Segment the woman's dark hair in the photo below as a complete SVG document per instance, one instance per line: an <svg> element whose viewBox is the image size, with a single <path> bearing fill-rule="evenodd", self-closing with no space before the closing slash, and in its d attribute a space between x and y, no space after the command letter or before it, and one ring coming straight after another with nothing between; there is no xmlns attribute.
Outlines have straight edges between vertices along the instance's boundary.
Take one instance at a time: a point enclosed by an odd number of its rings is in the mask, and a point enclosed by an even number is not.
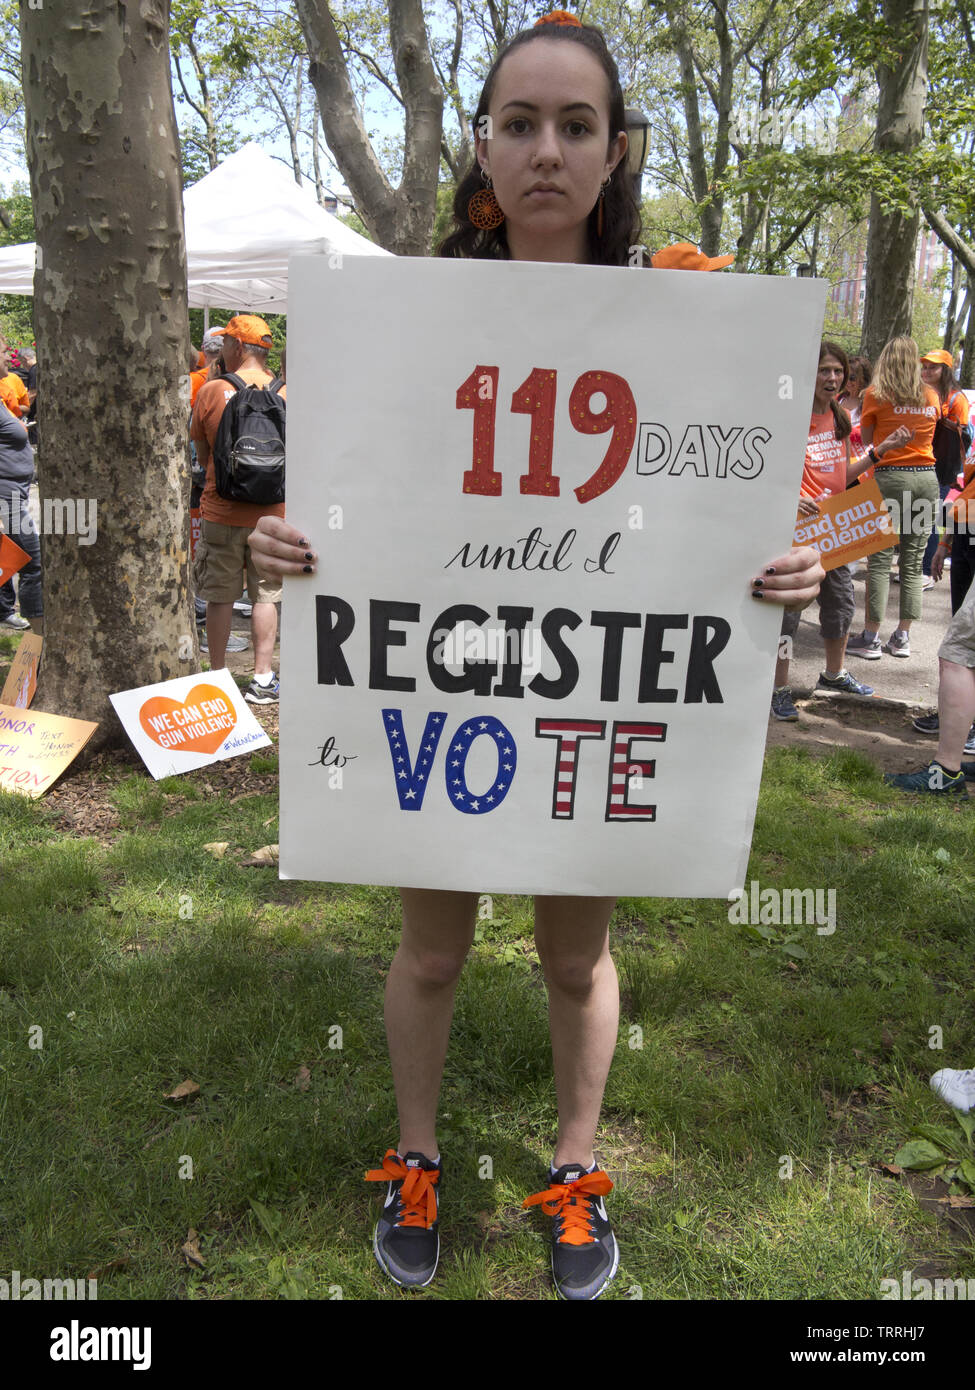
<svg viewBox="0 0 975 1390"><path fill-rule="evenodd" d="M850 364L845 351L840 345L829 340L822 340L818 360L820 365L827 356L835 358L842 366L844 375L839 394L843 393L850 378ZM846 440L852 432L852 422L849 414L834 397L830 399L829 403L835 422L835 439Z"/></svg>
<svg viewBox="0 0 975 1390"><path fill-rule="evenodd" d="M860 355L855 355L849 359L849 371L852 378L853 371L858 371L862 379L864 389L871 384L873 373L872 365L870 361L867 357Z"/></svg>
<svg viewBox="0 0 975 1390"><path fill-rule="evenodd" d="M598 59L607 77L609 88L609 129L611 142L626 127L623 95L616 64L599 29L593 26L550 23L519 32L501 49L488 72L472 124L475 130L488 113L498 69L506 56L514 49L534 40L581 43ZM588 217L588 250L590 264L621 265L631 264L632 249L640 242L641 220L624 154L612 173L603 200L603 235L597 237L596 228L598 202ZM442 240L436 250L437 256L488 259L510 259L505 223L492 230L480 230L470 221L467 211L471 196L483 187L481 167L476 158L458 184L453 205L456 228Z"/></svg>
<svg viewBox="0 0 975 1390"><path fill-rule="evenodd" d="M959 389L959 384L954 375L952 368L942 362L940 366L940 373L934 388L937 391L942 404L947 401L953 390Z"/></svg>

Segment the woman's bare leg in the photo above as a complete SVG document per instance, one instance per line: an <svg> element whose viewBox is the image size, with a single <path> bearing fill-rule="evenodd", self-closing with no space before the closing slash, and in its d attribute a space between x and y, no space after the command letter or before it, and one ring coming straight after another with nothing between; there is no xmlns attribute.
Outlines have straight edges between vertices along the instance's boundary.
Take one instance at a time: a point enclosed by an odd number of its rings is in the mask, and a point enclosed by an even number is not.
<svg viewBox="0 0 975 1390"><path fill-rule="evenodd" d="M403 906L403 931L400 945L390 967L385 994L385 1022L400 1124L398 1151L402 1156L413 1150L432 1158L437 1155L436 1113L452 1018L456 984L473 939L478 894L438 890L400 889Z"/></svg>
<svg viewBox="0 0 975 1390"><path fill-rule="evenodd" d="M535 940L549 992L549 1014L560 1128L553 1161L556 1168L570 1162L592 1166L594 1141L606 1082L618 1038L619 990L615 966L609 953L608 926L616 898L546 896L535 898Z"/></svg>

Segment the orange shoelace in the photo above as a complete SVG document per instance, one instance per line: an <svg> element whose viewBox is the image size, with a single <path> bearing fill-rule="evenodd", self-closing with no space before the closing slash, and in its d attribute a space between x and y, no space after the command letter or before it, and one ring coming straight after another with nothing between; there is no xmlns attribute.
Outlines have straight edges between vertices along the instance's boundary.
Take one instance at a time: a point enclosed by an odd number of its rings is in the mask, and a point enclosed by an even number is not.
<svg viewBox="0 0 975 1390"><path fill-rule="evenodd" d="M558 1242L578 1245L593 1243L594 1238L590 1229L589 1201L591 1197L606 1195L612 1190L613 1184L604 1171L598 1169L568 1184L557 1184L524 1200L523 1209L539 1203L546 1215L563 1217L564 1227Z"/></svg>
<svg viewBox="0 0 975 1390"><path fill-rule="evenodd" d="M431 1171L418 1167L408 1167L393 1148L385 1153L382 1169L366 1171L365 1180L383 1182L403 1180L400 1196L402 1215L398 1225L430 1228L437 1219L437 1202L434 1190L440 1175L439 1169Z"/></svg>

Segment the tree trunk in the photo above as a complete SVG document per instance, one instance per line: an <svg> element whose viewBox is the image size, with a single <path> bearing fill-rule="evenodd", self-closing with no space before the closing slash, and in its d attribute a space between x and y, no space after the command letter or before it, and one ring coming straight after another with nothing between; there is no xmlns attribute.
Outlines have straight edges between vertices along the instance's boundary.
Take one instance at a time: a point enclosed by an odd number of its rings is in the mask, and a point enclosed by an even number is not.
<svg viewBox="0 0 975 1390"><path fill-rule="evenodd" d="M959 375L960 384L964 389L969 390L975 389L975 276L969 274L968 281L968 302L969 306L966 330L962 348L963 355Z"/></svg>
<svg viewBox="0 0 975 1390"><path fill-rule="evenodd" d="M324 207L326 196L321 174L319 146L319 135L320 115L316 96L313 108L311 134L314 178L317 202Z"/></svg>
<svg viewBox="0 0 975 1390"><path fill-rule="evenodd" d="M866 290L861 352L874 361L886 343L893 337L909 334L912 320L916 249L919 220L918 212L883 211L877 193L872 193L867 248ZM928 64L928 0L884 0L884 20L889 30L897 31L897 50L901 55L896 67L878 66L879 97L874 149L885 158L913 151L923 138Z"/></svg>
<svg viewBox="0 0 975 1390"><path fill-rule="evenodd" d="M97 506L97 534L43 534L45 645L36 702L41 710L96 721L100 726L86 752L126 740L107 694L198 671L198 652L188 584L188 325L180 158L170 79L168 0L144 0L139 7L102 0L69 1L20 10L27 142L38 254L34 304L37 347L44 378L37 405L42 509L53 499L68 503L67 522Z"/></svg>
<svg viewBox="0 0 975 1390"><path fill-rule="evenodd" d="M951 256L951 278L949 298L943 343L945 350L952 351L952 345L956 336L956 319L960 286L960 267L957 257Z"/></svg>
<svg viewBox="0 0 975 1390"><path fill-rule="evenodd" d="M444 96L434 68L420 0L390 0L389 9L391 47L405 111L405 129L403 171L399 188L392 189L371 145L350 82L346 62L327 0L297 0L297 10L309 53L309 77L316 92L327 143L355 201L356 210L378 244L395 254L427 256L435 217L440 163Z"/></svg>

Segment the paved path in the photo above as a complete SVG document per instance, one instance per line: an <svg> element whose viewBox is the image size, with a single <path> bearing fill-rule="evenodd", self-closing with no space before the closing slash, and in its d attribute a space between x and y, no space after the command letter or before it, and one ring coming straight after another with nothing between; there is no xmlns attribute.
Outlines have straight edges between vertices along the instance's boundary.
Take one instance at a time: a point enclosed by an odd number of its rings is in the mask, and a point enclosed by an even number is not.
<svg viewBox="0 0 975 1390"><path fill-rule="evenodd" d="M948 571L942 581L922 595L922 618L912 624L910 636L911 654L910 658L895 658L884 653L879 660L868 660L852 655L847 657L846 666L857 679L874 687L877 699L888 699L900 704L922 705L931 710L937 709L938 677L938 650L951 615ZM818 606L815 602L803 612L796 638L789 682L796 693L811 691L825 667L824 649L818 626ZM861 573L853 577L857 607L851 632L859 633L864 625L866 566L864 561ZM880 629L881 641L886 641L897 622L900 585L891 583L887 616Z"/></svg>

